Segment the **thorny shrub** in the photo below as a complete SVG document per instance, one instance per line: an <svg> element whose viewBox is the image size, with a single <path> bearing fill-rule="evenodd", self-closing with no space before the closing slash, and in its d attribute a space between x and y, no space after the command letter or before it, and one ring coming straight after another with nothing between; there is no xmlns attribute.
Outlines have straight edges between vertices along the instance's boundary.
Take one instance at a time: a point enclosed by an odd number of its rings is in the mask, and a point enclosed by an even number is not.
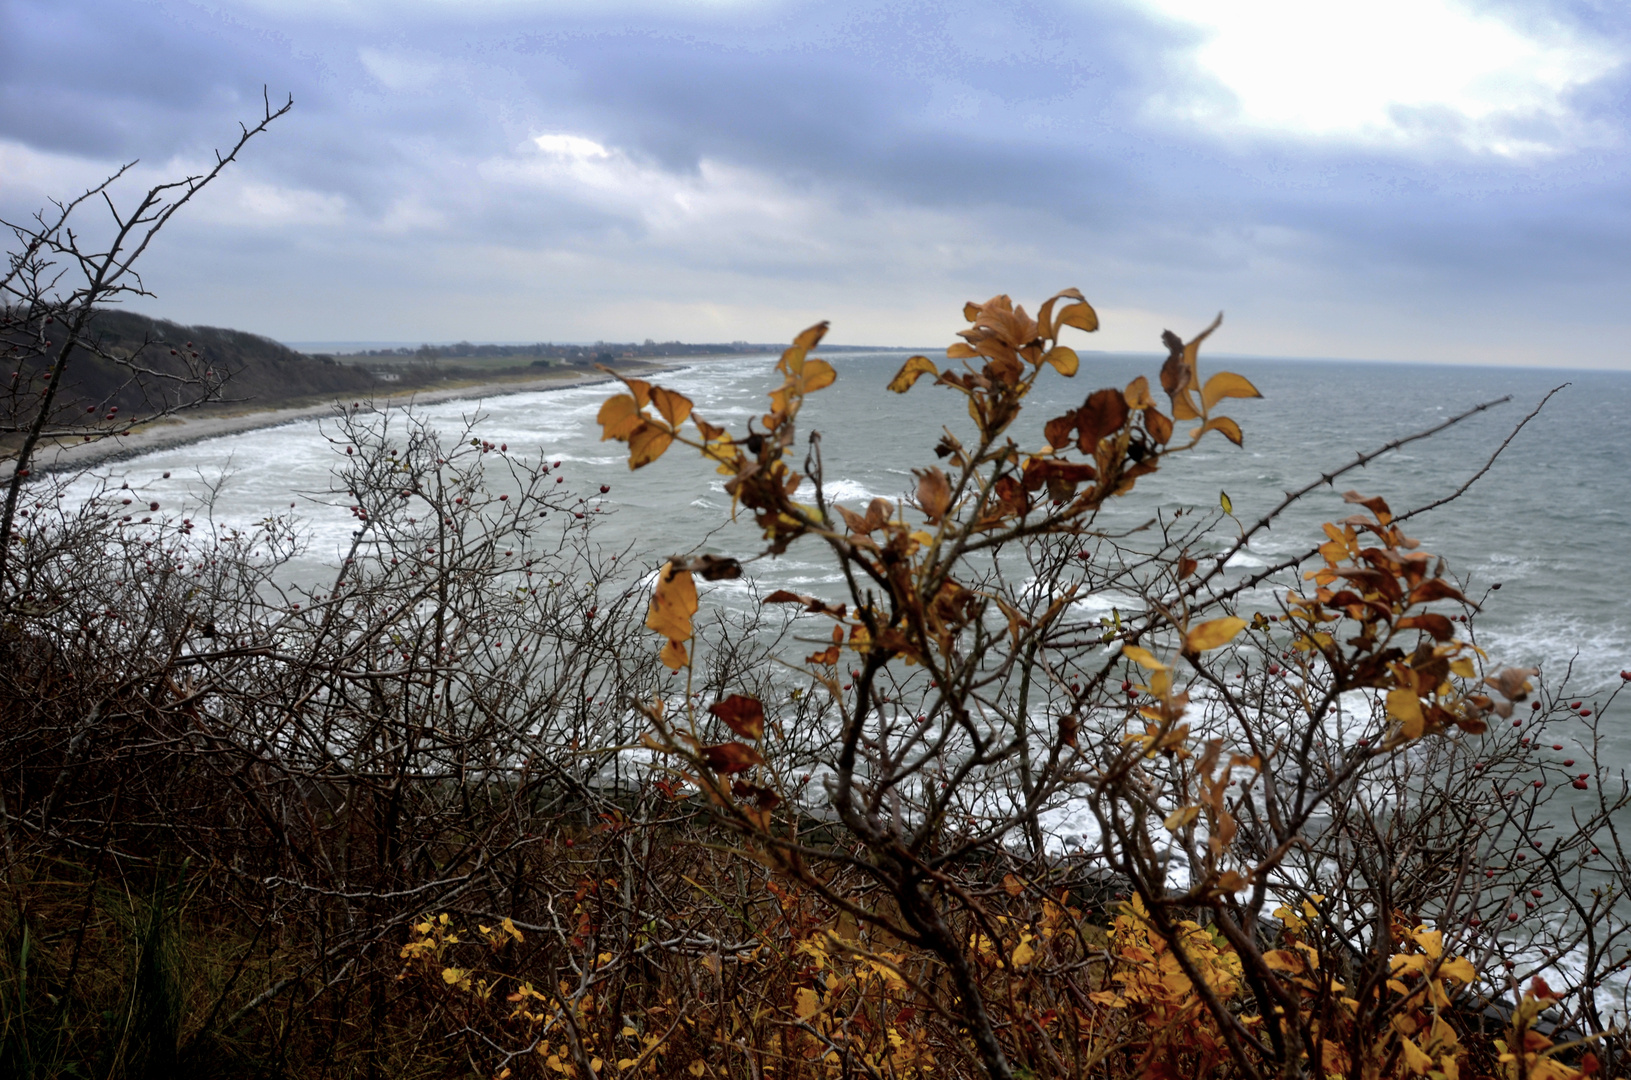
<svg viewBox="0 0 1631 1080"><path fill-rule="evenodd" d="M1136 927L1118 915L1110 948L1074 972L1081 1004L1140 1012L1132 1037L1145 1075L1177 1065L1249 1075L1455 1073L1464 1058L1453 1033L1503 992L1506 971L1566 960L1575 1008L1559 1019L1617 1047L1618 1031L1596 1001L1613 958L1602 946L1623 936L1623 864L1599 857L1626 792L1602 793L1602 769L1573 777L1570 787L1599 790L1597 805L1565 826L1536 815L1540 778L1527 805L1501 785L1536 764L1532 733L1518 744L1485 733L1531 699L1538 670L1492 665L1470 629L1478 603L1401 526L1424 508L1397 515L1382 497L1345 494L1362 512L1331 523L1309 554L1243 579L1225 570L1229 558L1293 503L1377 455L1325 474L1211 555L1199 540L1233 515L1157 514L1137 529L1112 505L1213 431L1239 445L1243 431L1219 406L1259 393L1239 374L1200 375L1198 349L1218 321L1187 343L1168 332L1158 405L1147 379L1088 393L1080 407L1032 428L1022 402L1044 375L1075 376L1082 365L1061 333L1097 329L1097 315L1076 290L1047 299L1034 319L1004 296L968 306L951 370L913 356L888 387L903 394L927 376L964 406L973 431L944 430L909 499L850 509L827 499L819 435L811 434L799 464L796 425L809 397L835 381L835 369L813 355L826 324L806 330L781 357L769 411L736 434L698 415L683 394L634 378L600 410L603 437L628 443L630 468L647 467L676 443L693 448L724 477L735 511L750 513L771 556L802 540L823 545L848 584L842 597L771 593L821 627L814 652L785 660L825 702L832 743L811 759L785 745L791 727L773 701L733 692L703 710L693 696L641 700L649 746L741 836L740 855L773 868L855 919L935 960L951 992L925 981L915 1004L951 1007L988 1075L1075 1075L1081 1041L1015 1014L1011 979L1029 969L1038 914L1017 920L989 898L994 858L1021 859L1035 890L1051 898L1055 880L1096 869L1131 892ZM659 659L676 671L696 665L697 581L737 575L740 565L713 557L671 559L660 572L645 625L664 640ZM1510 850L1515 835L1534 849L1575 917L1509 932L1551 894ZM1097 828L1077 858L1061 863L1047 823L1086 806ZM811 836L797 775L819 770L837 841ZM1182 1000L1115 991L1114 964L1138 959ZM1124 598L1113 619L1091 618L1081 600L1101 594ZM1271 912L1302 906L1320 929L1272 925ZM1274 584L1313 560L1300 580Z"/></svg>

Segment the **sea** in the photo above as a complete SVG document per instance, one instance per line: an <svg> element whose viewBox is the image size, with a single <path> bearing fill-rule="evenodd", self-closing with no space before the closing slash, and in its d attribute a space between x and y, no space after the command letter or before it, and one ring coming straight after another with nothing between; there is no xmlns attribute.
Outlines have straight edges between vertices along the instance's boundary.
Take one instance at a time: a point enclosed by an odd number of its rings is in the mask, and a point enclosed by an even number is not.
<svg viewBox="0 0 1631 1080"><path fill-rule="evenodd" d="M1230 571L1243 574L1320 542L1320 524L1352 513L1340 494L1349 489L1386 498L1396 513L1435 502L1472 482L1460 497L1411 520L1406 528L1484 603L1475 623L1479 644L1501 665L1541 667L1551 693L1599 702L1621 684L1621 670L1631 670L1631 372L1238 358L1213 361L1202 355L1202 377L1225 368L1249 377L1263 397L1223 402L1245 433L1240 448L1215 433L1140 482L1115 508L1116 519L1126 524L1179 510L1217 512L1229 505L1212 538L1219 552L1293 489L1486 402L1501 402L1433 436L1391 450L1308 494L1231 560ZM553 473L604 511L595 516L597 543L651 560L697 549L739 556L756 554L757 533L747 518L732 524L722 476L682 446L642 470L630 471L624 445L601 441L596 411L615 386L598 384L416 406L419 414L451 438L466 429L525 458L562 463ZM206 500L217 524L251 526L271 514L297 514L304 552L286 571L317 588L331 577L357 526L346 498L332 494L331 472L344 453L336 421L317 419L230 435L107 463L79 484L124 483L171 508ZM924 379L906 396L885 391L907 351L830 355L838 380L805 403L800 432L820 431L828 498L860 510L875 496L897 500L916 485L910 470L937 463L933 449L944 428L966 438L973 429L960 394ZM700 361L652 377L693 400L698 415L739 432L767 409L766 393L780 382L773 354ZM1044 372L1014 433L1022 448L1042 445L1041 425L1101 387L1121 387L1143 374L1159 394L1158 355L1085 353L1075 378ZM843 598L834 567L813 541L751 568L763 586ZM1613 759L1631 764L1631 731L1608 731ZM723 582L716 602L740 600L742 588Z"/></svg>
<svg viewBox="0 0 1631 1080"><path fill-rule="evenodd" d="M1631 762L1631 735L1612 696L1631 674L1631 373L1245 358L1203 359L1201 377L1226 367L1251 379L1263 397L1224 402L1245 433L1242 447L1211 433L1192 451L1174 456L1115 505L1114 521L1123 527L1179 511L1218 515L1211 551L1225 552L1242 530L1299 488L1316 487L1230 560L1227 572L1240 577L1318 544L1321 524L1353 513L1342 492L1384 497L1397 513L1432 504L1465 487L1461 496L1411 519L1406 529L1482 602L1473 623L1478 643L1497 666L1540 667L1547 698L1590 705L1598 721L1548 729L1564 756L1584 758L1594 737L1609 774L1597 780L1615 790ZM549 462L564 491L585 498L595 542L624 556L617 565L652 567L671 554L704 551L746 558L759 552L757 532L747 518L733 523L722 477L692 451L676 448L654 464L631 472L624 445L601 441L596 411L616 386L599 384L421 405L415 411L449 438L477 436L529 460ZM303 551L283 571L298 586L327 588L358 524L332 478L346 441L333 418L249 431L106 463L73 486L88 497L97 486L127 484L142 496L223 526L250 528L271 515L295 515ZM903 397L884 389L908 352L831 355L838 380L805 403L800 432L820 431L827 496L859 511L876 496L896 500L916 486L911 470L935 464L934 446L945 428L965 438L973 429L960 394L924 380ZM766 392L780 384L773 355L698 361L651 378L691 398L699 415L739 433L767 408ZM1141 374L1158 387L1159 356L1086 353L1073 380L1045 371L1013 433L1023 449L1041 446L1043 421L1079 404L1092 389L1124 386ZM846 600L841 580L816 542L749 566L759 585ZM1089 842L1094 829L1084 812L1065 806L1047 828L1065 844ZM1319 478L1479 406L1497 402L1429 438L1406 442L1324 485ZM1594 807L1596 793L1560 788L1545 812L1556 817ZM702 605L743 606L750 598L742 582L705 586ZM1536 955L1535 967L1574 965L1574 959ZM1615 1010L1625 1010L1630 991L1616 982ZM1267 606L1261 590L1246 601Z"/></svg>

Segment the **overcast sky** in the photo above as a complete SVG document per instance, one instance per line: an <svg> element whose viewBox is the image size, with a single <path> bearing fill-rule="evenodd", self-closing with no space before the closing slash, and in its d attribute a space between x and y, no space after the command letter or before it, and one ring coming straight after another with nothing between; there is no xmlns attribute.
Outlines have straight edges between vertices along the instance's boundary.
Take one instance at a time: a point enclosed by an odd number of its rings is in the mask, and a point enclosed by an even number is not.
<svg viewBox="0 0 1631 1080"><path fill-rule="evenodd" d="M1619 1L1476 3L1457 0L1074 0L879 2L777 0L0 0L0 214L11 219L139 157L138 181L193 169L259 110L262 84L296 106L146 257L147 312L300 341L783 340L819 317L834 320L834 342L923 346L951 341L962 302L1006 291L1029 306L1065 286L1081 287L1102 313L1098 348L1152 349L1163 326L1191 334L1224 309L1219 351L1268 355L1631 367L1631 6Z"/></svg>

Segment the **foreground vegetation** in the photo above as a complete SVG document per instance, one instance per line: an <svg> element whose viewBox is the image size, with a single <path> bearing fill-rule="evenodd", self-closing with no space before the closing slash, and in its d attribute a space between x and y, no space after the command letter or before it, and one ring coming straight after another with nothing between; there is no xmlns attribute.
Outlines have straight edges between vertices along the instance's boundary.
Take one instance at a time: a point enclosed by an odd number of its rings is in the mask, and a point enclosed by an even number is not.
<svg viewBox="0 0 1631 1080"><path fill-rule="evenodd" d="M0 1062L4 1076L1408 1077L1623 1076L1630 853L1619 840L1628 786L1598 753L1606 701L1569 700L1566 674L1505 666L1477 646L1478 591L1406 535L1417 509L1359 492L1302 556L1241 577L1226 562L1300 498L1429 430L1321 474L1258 522L1239 522L1228 507L1136 514L1140 482L1208 438L1241 442L1254 388L1237 374L1202 374L1201 343L1167 334L1167 364L1127 386L1093 388L1067 415L1039 419L1023 409L1036 380L1090 376L1063 336L1097 329L1097 313L1072 289L1028 313L1004 296L969 306L949 363L910 359L888 389L947 395L947 423L906 500L844 507L826 498L816 395L835 380L812 327L782 355L766 414L730 433L673 390L628 377L599 418L636 468L683 469L666 452L687 447L725 479L735 514L769 554L820 546L846 580L841 595L755 594L746 612L710 600L708 582L745 577L744 564L719 552L611 552L595 542L602 497L472 431L435 432L409 412L335 408L333 498L357 519L350 552L321 587L295 589L284 574L299 534L292 516L238 530L124 487L70 500L67 478L34 475L31 453L72 400L64 376L96 347L91 312L133 282L130 259L210 175L151 190L108 250L83 252L65 223L83 202L13 230L4 345L20 373L8 402L15 443L0 546ZM201 355L162 404L208 399L210 360ZM71 288L57 266L87 270Z"/></svg>

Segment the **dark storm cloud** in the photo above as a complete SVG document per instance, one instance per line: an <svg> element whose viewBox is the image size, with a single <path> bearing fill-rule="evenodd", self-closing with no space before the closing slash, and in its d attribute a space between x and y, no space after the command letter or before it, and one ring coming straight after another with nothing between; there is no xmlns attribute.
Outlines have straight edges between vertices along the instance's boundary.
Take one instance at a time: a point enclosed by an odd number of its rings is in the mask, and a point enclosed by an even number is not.
<svg viewBox="0 0 1631 1080"><path fill-rule="evenodd" d="M1480 304L1536 292L1552 296L1560 320L1630 284L1626 125L1631 89L1626 67L1570 93L1567 116L1515 118L1503 135L1562 147L1530 158L1500 158L1459 143L1465 119L1428 110L1395 118L1414 140L1391 147L1210 130L1159 115L1154 99L1227 97L1181 59L1197 33L1118 3L801 3L720 5L278 5L9 0L0 13L0 138L38 151L99 161L193 155L230 135L230 122L253 111L262 85L296 97L298 111L255 150L245 176L344 204L343 222L323 221L323 236L255 240L266 262L361 252L385 267L469 247L556 250L629 260L629 275L681 273L687 264L796 281L833 274L819 234L772 243L775 199L821 201L833 214L933 221L901 226L900 250L919 253L950 243L952 260L1020 267L1028 244L1044 268L1093 258L1148 306L1190 301L1192 293L1346 290L1372 304ZM779 186L765 196L758 233L707 245L663 240L647 206L660 179L703 200L717 183L709 162ZM612 148L623 171L595 188L531 173L534 135L571 134ZM1618 8L1577 3L1506 8L1515 25L1544 17L1610 44L1624 56L1631 31ZM1596 138L1568 145L1565 124L1590 125ZM952 267L949 278L980 280L975 269Z"/></svg>

